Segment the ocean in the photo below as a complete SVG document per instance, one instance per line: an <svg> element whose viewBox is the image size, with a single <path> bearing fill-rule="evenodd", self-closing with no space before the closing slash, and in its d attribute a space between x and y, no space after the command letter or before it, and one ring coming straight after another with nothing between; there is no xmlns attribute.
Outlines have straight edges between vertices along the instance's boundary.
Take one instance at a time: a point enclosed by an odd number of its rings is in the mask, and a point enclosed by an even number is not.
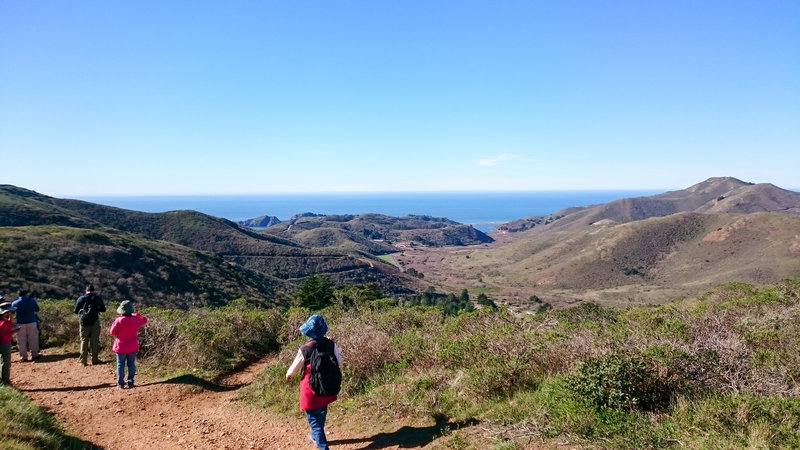
<svg viewBox="0 0 800 450"><path fill-rule="evenodd" d="M547 215L568 207L596 205L623 198L653 195L661 191L543 191L509 192L349 193L298 194L195 195L169 196L103 196L81 197L81 199L95 203L143 212L163 212L175 210L193 210L234 221L239 221L266 215L285 220L296 214L308 212L320 214L353 214L376 213L400 217L411 215L424 215L447 218L462 223L469 224L485 232L491 231L500 224L533 215Z"/></svg>

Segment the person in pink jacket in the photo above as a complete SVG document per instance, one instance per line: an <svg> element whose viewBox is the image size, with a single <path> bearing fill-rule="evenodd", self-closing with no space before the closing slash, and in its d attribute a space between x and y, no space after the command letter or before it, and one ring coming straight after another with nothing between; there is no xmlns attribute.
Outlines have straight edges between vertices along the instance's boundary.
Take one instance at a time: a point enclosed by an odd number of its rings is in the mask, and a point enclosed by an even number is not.
<svg viewBox="0 0 800 450"><path fill-rule="evenodd" d="M116 336L114 341L112 350L116 353L117 369L117 387L122 390L125 385L125 366L127 365L128 371L127 384L128 388L134 388L135 364L135 358L139 349L138 332L139 327L147 323L147 318L139 314L134 312L133 304L127 300L122 302L117 309L119 315L112 324L109 331L110 334Z"/></svg>

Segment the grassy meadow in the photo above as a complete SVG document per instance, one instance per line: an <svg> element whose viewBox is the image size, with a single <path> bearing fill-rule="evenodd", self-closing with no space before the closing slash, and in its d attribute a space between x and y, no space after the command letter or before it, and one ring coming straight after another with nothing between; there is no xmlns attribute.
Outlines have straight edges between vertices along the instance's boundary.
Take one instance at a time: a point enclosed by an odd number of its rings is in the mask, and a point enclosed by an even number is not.
<svg viewBox="0 0 800 450"><path fill-rule="evenodd" d="M534 314L518 314L509 310L485 308L448 315L438 306L404 306L389 298L347 306L331 306L321 311L345 357L343 392L330 412L330 422L358 424L367 437L399 424L435 425L436 447L505 449L563 445L601 448L800 448L800 281L788 280L762 288L740 283L726 284L700 297L659 306L607 309L591 303ZM239 299L223 307L186 310L145 308L149 323L140 330L140 367L150 371L198 371L210 379L270 353L277 358L240 396L240 400L274 414L300 416L297 407L297 381L285 382L284 373L304 339L296 330L312 311L304 308L256 308ZM42 332L47 346L77 346L77 323L71 312L72 301L44 301L42 305ZM15 411L29 408L24 397L9 389L0 389L5 421L26 422L30 432L14 432L36 448L42 438L32 433L45 423L58 429L51 418ZM102 317L104 329L113 320L116 303ZM104 336L103 348L110 348L110 336Z"/></svg>

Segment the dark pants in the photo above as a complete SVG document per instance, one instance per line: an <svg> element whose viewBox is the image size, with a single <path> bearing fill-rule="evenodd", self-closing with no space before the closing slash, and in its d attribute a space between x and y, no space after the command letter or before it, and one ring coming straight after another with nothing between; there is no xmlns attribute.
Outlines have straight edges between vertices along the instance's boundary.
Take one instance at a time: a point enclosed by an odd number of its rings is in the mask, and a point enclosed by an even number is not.
<svg viewBox="0 0 800 450"><path fill-rule="evenodd" d="M91 325L85 326L80 324L80 335L81 339L80 352L80 363L86 364L91 347L92 363L96 364L100 362L99 355L99 350L100 346L99 341L100 325L99 318Z"/></svg>
<svg viewBox="0 0 800 450"><path fill-rule="evenodd" d="M0 344L0 373L1 371L0 385L10 386L10 376L11 354L11 344L9 343L7 344Z"/></svg>

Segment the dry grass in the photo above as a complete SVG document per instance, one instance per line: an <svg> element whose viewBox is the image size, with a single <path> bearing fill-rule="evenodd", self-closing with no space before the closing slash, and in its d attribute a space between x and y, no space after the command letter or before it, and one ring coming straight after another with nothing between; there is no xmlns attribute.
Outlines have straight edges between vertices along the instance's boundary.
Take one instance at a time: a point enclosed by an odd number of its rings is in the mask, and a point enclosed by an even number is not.
<svg viewBox="0 0 800 450"><path fill-rule="evenodd" d="M568 300L591 300L604 305L620 307L635 304L663 304L676 299L696 297L720 284L737 281L763 285L777 282L786 277L798 277L797 257L800 253L796 230L800 229L800 217L778 213L730 214L689 214L685 213L618 225L589 225L567 230L535 229L525 232L504 236L503 240L486 246L416 250L406 251L396 257L403 267L412 267L425 274L425 279L455 293L464 288L485 288L497 293L493 299L523 305L531 295L556 297ZM718 230L725 230L724 240L719 236ZM718 239L706 239L711 234Z"/></svg>

